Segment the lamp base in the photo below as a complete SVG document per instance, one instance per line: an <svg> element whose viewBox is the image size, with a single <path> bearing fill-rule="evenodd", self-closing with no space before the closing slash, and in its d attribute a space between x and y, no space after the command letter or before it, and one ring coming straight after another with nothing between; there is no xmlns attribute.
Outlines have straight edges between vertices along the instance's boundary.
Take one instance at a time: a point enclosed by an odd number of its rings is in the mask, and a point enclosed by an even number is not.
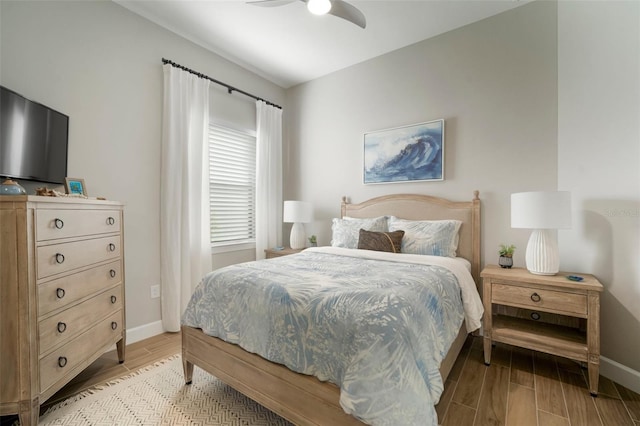
<svg viewBox="0 0 640 426"><path fill-rule="evenodd" d="M293 249L301 249L305 248L306 243L306 239L304 225L301 223L294 223L291 230L290 237L290 247Z"/></svg>
<svg viewBox="0 0 640 426"><path fill-rule="evenodd" d="M556 275L559 270L559 252L555 236L553 234L551 230L539 229L532 232L527 246L525 259L527 268L530 273L538 275Z"/></svg>

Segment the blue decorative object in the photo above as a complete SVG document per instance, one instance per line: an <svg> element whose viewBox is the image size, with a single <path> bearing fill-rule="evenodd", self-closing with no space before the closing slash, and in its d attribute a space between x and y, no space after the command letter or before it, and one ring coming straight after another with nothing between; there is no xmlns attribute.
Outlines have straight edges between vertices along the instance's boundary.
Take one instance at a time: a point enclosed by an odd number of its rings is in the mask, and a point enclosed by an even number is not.
<svg viewBox="0 0 640 426"><path fill-rule="evenodd" d="M0 195L26 195L26 192L24 188L16 182L10 179L5 179L0 186Z"/></svg>
<svg viewBox="0 0 640 426"><path fill-rule="evenodd" d="M569 275L568 277L567 275L567 279L570 279L568 280L579 282L584 280L584 278L580 276L573 275Z"/></svg>

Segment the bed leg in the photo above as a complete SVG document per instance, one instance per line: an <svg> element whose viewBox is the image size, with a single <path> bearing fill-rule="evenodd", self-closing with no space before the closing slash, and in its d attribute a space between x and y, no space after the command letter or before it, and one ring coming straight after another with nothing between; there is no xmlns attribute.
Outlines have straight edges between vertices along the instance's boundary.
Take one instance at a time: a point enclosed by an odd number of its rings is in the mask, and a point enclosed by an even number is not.
<svg viewBox="0 0 640 426"><path fill-rule="evenodd" d="M185 382L185 384L189 385L192 384L192 379L194 367L194 364L184 359L184 356L183 359L183 367Z"/></svg>

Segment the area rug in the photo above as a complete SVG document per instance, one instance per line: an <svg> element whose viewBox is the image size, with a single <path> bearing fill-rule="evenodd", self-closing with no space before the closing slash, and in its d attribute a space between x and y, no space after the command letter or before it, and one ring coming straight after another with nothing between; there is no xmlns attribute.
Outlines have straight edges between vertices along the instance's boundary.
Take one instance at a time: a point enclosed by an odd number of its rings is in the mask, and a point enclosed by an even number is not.
<svg viewBox="0 0 640 426"><path fill-rule="evenodd" d="M244 425L292 425L287 421L226 385L216 378L197 367L194 368L193 383L185 386L181 357L178 355L126 377L72 397L48 409L40 418L39 425L87 425L223 425L227 426Z"/></svg>

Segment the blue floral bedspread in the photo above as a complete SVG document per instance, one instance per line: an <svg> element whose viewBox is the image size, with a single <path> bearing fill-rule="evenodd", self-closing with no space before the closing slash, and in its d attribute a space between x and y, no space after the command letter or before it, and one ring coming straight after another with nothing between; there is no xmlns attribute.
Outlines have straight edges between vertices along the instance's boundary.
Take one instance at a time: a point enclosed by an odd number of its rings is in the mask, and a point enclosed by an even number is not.
<svg viewBox="0 0 640 426"><path fill-rule="evenodd" d="M314 250L293 255L235 265L211 272L199 284L182 318L183 325L200 328L207 334L238 345L271 361L285 365L294 371L337 384L341 391L340 402L344 410L366 423L374 425L438 425L434 407L444 388L438 367L454 340L465 317L458 278L446 267L399 261L403 255L394 255L393 262L375 253L371 259L363 250Z"/></svg>

